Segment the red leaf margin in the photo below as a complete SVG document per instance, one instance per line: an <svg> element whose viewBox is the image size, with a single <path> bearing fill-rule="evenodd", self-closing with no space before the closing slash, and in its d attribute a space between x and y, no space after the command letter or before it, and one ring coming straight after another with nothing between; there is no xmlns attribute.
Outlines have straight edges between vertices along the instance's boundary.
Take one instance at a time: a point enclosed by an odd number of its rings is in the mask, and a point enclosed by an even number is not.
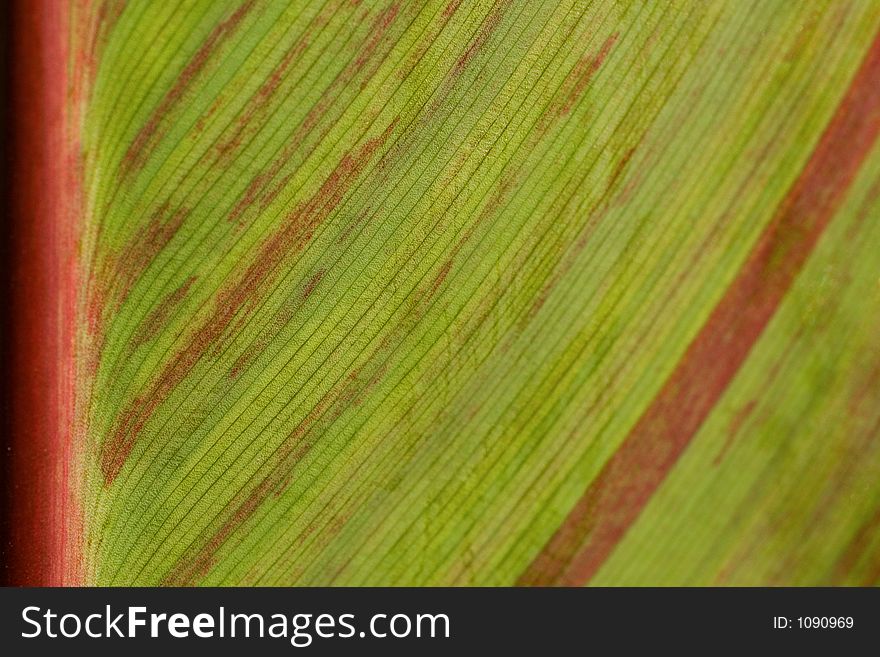
<svg viewBox="0 0 880 657"><path fill-rule="evenodd" d="M81 560L70 558L67 532L78 525L63 519L75 508L67 485L71 463L72 371L73 327L76 292L74 249L78 221L75 198L78 145L67 138L70 119L69 6L50 0L17 0L9 11L11 39L11 168L7 174L12 218L6 231L10 243L8 325L7 409L4 463L6 495L3 580L8 585L31 586L73 583L78 579L69 568Z"/></svg>

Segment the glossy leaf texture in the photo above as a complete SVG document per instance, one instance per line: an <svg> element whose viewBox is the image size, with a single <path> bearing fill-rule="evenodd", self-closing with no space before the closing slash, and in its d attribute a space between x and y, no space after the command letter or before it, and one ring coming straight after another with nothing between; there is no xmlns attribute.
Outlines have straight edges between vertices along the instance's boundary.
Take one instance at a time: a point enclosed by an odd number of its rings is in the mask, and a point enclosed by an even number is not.
<svg viewBox="0 0 880 657"><path fill-rule="evenodd" d="M69 359L59 375L65 467L50 495L62 558L50 578L71 583L165 585L542 585L877 584L880 566L880 3L863 1L559 2L214 1L166 2L81 0L64 5L65 176L63 221L74 228L68 328Z"/></svg>

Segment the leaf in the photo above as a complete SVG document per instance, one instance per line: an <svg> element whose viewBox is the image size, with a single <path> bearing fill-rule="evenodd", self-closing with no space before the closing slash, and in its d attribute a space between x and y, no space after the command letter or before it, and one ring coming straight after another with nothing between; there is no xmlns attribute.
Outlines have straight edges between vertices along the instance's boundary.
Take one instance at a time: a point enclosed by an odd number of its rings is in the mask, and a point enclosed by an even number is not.
<svg viewBox="0 0 880 657"><path fill-rule="evenodd" d="M61 51L41 80L46 116L32 180L45 181L54 154L59 176L46 184L56 202L32 215L57 227L55 296L46 301L60 356L49 381L58 394L32 402L52 413L51 481L41 486L49 556L33 580L120 585L543 585L876 584L880 575L880 153L880 4L863 2L365 2L84 2L48 9L38 20L37 57Z"/></svg>

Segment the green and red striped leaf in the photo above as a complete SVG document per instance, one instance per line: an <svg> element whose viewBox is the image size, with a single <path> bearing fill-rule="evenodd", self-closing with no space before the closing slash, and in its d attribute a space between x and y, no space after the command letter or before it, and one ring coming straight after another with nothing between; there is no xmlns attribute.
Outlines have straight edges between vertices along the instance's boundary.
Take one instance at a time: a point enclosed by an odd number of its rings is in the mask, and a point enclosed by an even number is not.
<svg viewBox="0 0 880 657"><path fill-rule="evenodd" d="M20 194L51 262L26 261L34 272L53 271L34 320L51 338L22 340L22 358L44 362L52 394L22 387L29 411L17 426L39 414L48 457L39 489L46 559L30 579L63 583L300 585L877 584L880 571L880 3L858 1L772 2L277 1L165 2L75 0L20 4L35 33L28 67L43 115L30 124L21 148L30 186Z"/></svg>

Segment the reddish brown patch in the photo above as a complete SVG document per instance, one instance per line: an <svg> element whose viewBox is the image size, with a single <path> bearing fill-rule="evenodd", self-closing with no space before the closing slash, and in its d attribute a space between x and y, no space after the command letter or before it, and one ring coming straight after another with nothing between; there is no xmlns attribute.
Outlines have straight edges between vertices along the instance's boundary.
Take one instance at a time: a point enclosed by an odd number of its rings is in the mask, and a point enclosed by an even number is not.
<svg viewBox="0 0 880 657"><path fill-rule="evenodd" d="M751 400L738 410L730 423L726 433L724 444L719 452L713 460L713 465L718 466L724 459L746 421L750 417L757 405L757 400Z"/></svg>
<svg viewBox="0 0 880 657"><path fill-rule="evenodd" d="M584 248L595 227L608 212L611 197L618 191L619 182L629 165L630 161L638 146L637 144L626 150L613 169L601 198L596 205L598 209L581 230L575 242L574 249L552 274L550 279L539 293L530 311L520 324L518 330L535 316L547 299L552 289L565 273L569 270L577 256ZM509 201L512 191L517 189L525 172L522 166L517 166L503 175L495 191L486 204L475 222L471 223L451 250L450 258L454 258L469 240L484 221L494 215ZM561 113L552 109L563 101L555 101L550 104L550 108L540 120L528 137L524 149L533 149L545 138L548 131L562 117ZM603 63L611 47L617 38L616 34L609 37L598 55L589 59L596 64L596 70ZM491 309L491 305L486 305L473 316L478 322L487 317ZM447 81L440 98L445 99L454 81ZM571 91L566 91L563 84L563 98L571 97ZM584 72L579 76L568 76L577 80L583 79ZM430 109L427 117L433 116L434 109ZM588 79L583 81L582 91ZM628 188L624 194L632 190Z"/></svg>
<svg viewBox="0 0 880 657"><path fill-rule="evenodd" d="M447 261L429 285L417 291L402 320L380 342L363 364L350 371L347 376L325 393L304 418L294 427L273 457L274 466L259 486L240 503L232 504L237 509L204 544L180 560L169 575L168 581L179 585L195 583L206 574L215 561L214 555L235 529L241 526L256 510L258 503L273 491L276 496L281 494L288 484L294 468L311 448L320 435L347 410L362 404L367 395L379 384L391 366L390 357L425 312L428 299L442 282L452 265L452 261ZM330 533L341 529L341 524Z"/></svg>
<svg viewBox="0 0 880 657"><path fill-rule="evenodd" d="M301 545L308 536L315 534L316 530L320 529L312 543L311 549L320 551L327 547L342 531L353 515L357 507L353 505L349 505L340 513L326 520L322 520L317 517L311 521L304 532L297 536L294 547ZM304 565L297 561L291 562L291 558L287 557L278 565L285 568L289 581L296 581L302 576L306 569ZM331 573L327 581L332 582L340 575L347 565L347 558L335 567L329 566L323 571Z"/></svg>
<svg viewBox="0 0 880 657"><path fill-rule="evenodd" d="M757 400L763 398L776 382L785 362L789 357L790 347L780 353L769 369L762 381L759 390L754 393L756 398L751 400L737 411L727 430L724 443L713 461L713 466L719 466L726 457L739 435L744 424L753 414L758 404ZM802 328L798 328L795 334L791 336L790 345L797 344L802 337Z"/></svg>
<svg viewBox="0 0 880 657"><path fill-rule="evenodd" d="M396 124L396 119L382 135L368 140L354 151L347 153L311 199L293 211L285 220L280 230L265 241L255 259L236 283L219 292L213 313L190 337L188 342L163 369L156 382L145 395L135 398L120 415L115 429L102 448L101 461L105 484L109 486L119 473L145 424L158 407L210 349L215 346L239 311L246 311L256 304L260 290L273 281L283 260L302 249L318 226L335 208L351 185L377 151L387 140Z"/></svg>
<svg viewBox="0 0 880 657"><path fill-rule="evenodd" d="M398 79L403 80L407 78L422 59L434 43L436 39L446 26L461 4L461 0L453 0L445 7L438 25L433 29L431 33L427 33L419 42L414 51L408 56L406 61L397 72Z"/></svg>
<svg viewBox="0 0 880 657"><path fill-rule="evenodd" d="M358 75L363 75L365 79L370 79L375 73L382 60L376 57L376 49L399 13L399 6L395 4L385 10L376 18L366 41L361 45L357 56L334 79L294 132L289 142L267 168L253 178L232 210L228 218L229 222L240 222L243 215L251 207L255 205L264 211L289 182L292 174L287 174L276 181L277 177L324 118L329 109L335 105L340 95ZM322 130L316 142L320 142L330 129L329 126ZM370 67L365 66L368 62L372 63Z"/></svg>
<svg viewBox="0 0 880 657"><path fill-rule="evenodd" d="M596 227L607 214L612 207L611 200L618 191L623 173L627 168L636 148L632 147L628 149L616 164L594 211L583 226L579 230L572 247L565 256L554 268L539 292L526 315L520 323L520 331L524 325L533 320L544 305L554 289L571 269L586 246Z"/></svg>
<svg viewBox="0 0 880 657"><path fill-rule="evenodd" d="M869 189L865 199L861 205L856 215L856 219L848 228L846 235L847 240L855 240L860 239L860 233L865 223L878 214L877 205L880 200L880 176L872 184Z"/></svg>
<svg viewBox="0 0 880 657"><path fill-rule="evenodd" d="M262 350L261 348L253 349L249 347L235 360L229 372L229 376L234 379L237 379L250 365L254 360L257 350ZM264 341L261 341L260 347L264 348L265 344Z"/></svg>
<svg viewBox="0 0 880 657"><path fill-rule="evenodd" d="M218 49L222 43L232 35L255 4L254 0L248 0L230 16L215 27L202 45L191 58L173 85L154 110L129 147L123 159L121 170L126 175L138 170L143 166L149 154L149 150L161 134L160 128L170 112L183 98L193 81L202 71L211 57Z"/></svg>
<svg viewBox="0 0 880 657"><path fill-rule="evenodd" d="M851 396L848 402L848 409L851 414L855 416L871 413L877 408L878 395L880 395L880 361L876 361L873 365L861 378Z"/></svg>
<svg viewBox="0 0 880 657"><path fill-rule="evenodd" d="M875 586L880 582L880 555L877 553L872 553L869 558L869 563L865 575L860 580L859 584L864 587Z"/></svg>
<svg viewBox="0 0 880 657"><path fill-rule="evenodd" d="M142 321L134 333L132 342L135 347L142 345L154 338L167 323L169 318L185 297L196 277L192 275L180 286L165 297Z"/></svg>
<svg viewBox="0 0 880 657"><path fill-rule="evenodd" d="M454 261L450 259L445 262L441 269L435 277L430 287L429 296L433 296L442 285L451 269Z"/></svg>
<svg viewBox="0 0 880 657"><path fill-rule="evenodd" d="M224 95L219 94L204 113L200 116L195 125L195 132L199 133L203 132L207 122L216 112L223 103L225 99Z"/></svg>
<svg viewBox="0 0 880 657"><path fill-rule="evenodd" d="M284 166L282 161L278 160L272 166L277 168L266 173L257 174L248 185L244 193L230 213L228 220L233 223L239 221L245 210L255 202L260 192L264 187L267 181Z"/></svg>
<svg viewBox="0 0 880 657"><path fill-rule="evenodd" d="M461 4L462 0L451 0L446 6L443 11L442 16L444 19L448 19L452 17L457 11Z"/></svg>
<svg viewBox="0 0 880 657"><path fill-rule="evenodd" d="M322 269L316 272L308 282L304 288L302 296L304 302L312 293L316 288L322 279L325 274L325 270Z"/></svg>
<svg viewBox="0 0 880 657"><path fill-rule="evenodd" d="M180 561L165 577L162 582L162 586L184 586L189 585L205 576L215 563L214 554L242 522L252 515L261 502L269 495L274 485L271 478L265 478L254 489L245 494L239 494L238 500L232 504L236 509L228 519L221 525L219 529L192 558Z"/></svg>
<svg viewBox="0 0 880 657"><path fill-rule="evenodd" d="M559 116L564 116L570 113L576 102L581 97L593 75L599 70L618 38L618 34L614 33L606 39L597 54L584 57L575 64L565 81L563 87L566 91L560 103L555 109Z"/></svg>
<svg viewBox="0 0 880 657"><path fill-rule="evenodd" d="M73 63L75 71L73 84L76 88L76 95L86 95L90 93L97 75L99 61L109 36L119 19L125 6L125 0L105 0L98 8L94 15L94 19L90 24L80 23L77 30L78 51ZM78 10L88 14L89 8L85 2Z"/></svg>
<svg viewBox="0 0 880 657"><path fill-rule="evenodd" d="M162 584L182 586L195 584L207 574L216 561L216 553L232 534L252 516L262 502L271 495L280 495L289 482L294 466L306 455L313 445L313 441L306 438L307 433L328 409L335 406L334 418L343 412L341 406L347 402L345 392L356 379L349 375L342 385L342 395L339 386L327 392L313 408L303 421L298 424L279 447L273 458L274 465L253 489L238 494L229 505L232 510L216 531L203 536L203 542L195 546L181 557L165 578Z"/></svg>
<svg viewBox="0 0 880 657"><path fill-rule="evenodd" d="M372 58L379 43L384 39L386 34L396 18L400 10L400 6L396 3L391 5L378 15L373 24L370 30L371 35L362 49L354 61L354 73L361 71L366 63Z"/></svg>
<svg viewBox="0 0 880 657"><path fill-rule="evenodd" d="M276 315L271 323L238 357L230 370L230 377L234 379L239 377L266 348L278 333L300 310L305 302L311 295L317 287L325 274L325 270L319 270L306 282L295 303L284 305Z"/></svg>
<svg viewBox="0 0 880 657"><path fill-rule="evenodd" d="M291 64L302 55L308 45L308 34L290 48L279 63L255 93L246 109L237 119L233 125L232 133L215 147L218 162L227 163L230 155L238 149L245 137L254 131L250 129L255 117L264 115L269 107Z"/></svg>
<svg viewBox="0 0 880 657"><path fill-rule="evenodd" d="M880 38L878 34L802 173L792 186L737 276L653 402L569 514L565 521L517 581L524 585L579 585L589 582L642 511L730 383L775 312L840 203L880 131Z"/></svg>
<svg viewBox="0 0 880 657"><path fill-rule="evenodd" d="M105 322L110 312L117 312L129 295L131 290L157 256L167 245L178 231L189 212L188 208L180 208L171 215L166 202L153 213L146 224L137 230L118 252L105 258L90 275L89 293L86 305L86 326L91 339L86 358L89 371L93 374L97 372L102 348L105 340Z"/></svg>
<svg viewBox="0 0 880 657"><path fill-rule="evenodd" d="M832 578L836 585L841 585L845 583L848 577L862 559L866 556L868 548L873 544L880 531L880 508L857 531L841 555L834 567ZM869 572L864 581L860 582L861 586L873 586L880 576L880 572L876 573Z"/></svg>
<svg viewBox="0 0 880 657"><path fill-rule="evenodd" d="M582 96L595 73L600 69L618 38L617 32L607 38L596 54L587 55L581 58L570 70L559 91L550 103L546 111L541 117L536 128L538 135L543 136L562 118L568 115Z"/></svg>
<svg viewBox="0 0 880 657"><path fill-rule="evenodd" d="M454 76L458 76L466 69L468 65L474 58L484 47L501 22L504 14L511 4L510 0L505 0L489 14L476 34L472 39L464 53L458 59L453 69Z"/></svg>
<svg viewBox="0 0 880 657"><path fill-rule="evenodd" d="M373 208L368 205L363 208L358 214L354 220L348 222L337 239L338 244L344 244L349 238L354 229L364 222L373 212Z"/></svg>
<svg viewBox="0 0 880 657"><path fill-rule="evenodd" d="M126 300L132 288L159 254L169 243L179 230L190 211L188 208L181 208L169 215L166 204L153 214L147 225L138 230L112 259L109 269L103 278L111 285L111 294L117 309Z"/></svg>

